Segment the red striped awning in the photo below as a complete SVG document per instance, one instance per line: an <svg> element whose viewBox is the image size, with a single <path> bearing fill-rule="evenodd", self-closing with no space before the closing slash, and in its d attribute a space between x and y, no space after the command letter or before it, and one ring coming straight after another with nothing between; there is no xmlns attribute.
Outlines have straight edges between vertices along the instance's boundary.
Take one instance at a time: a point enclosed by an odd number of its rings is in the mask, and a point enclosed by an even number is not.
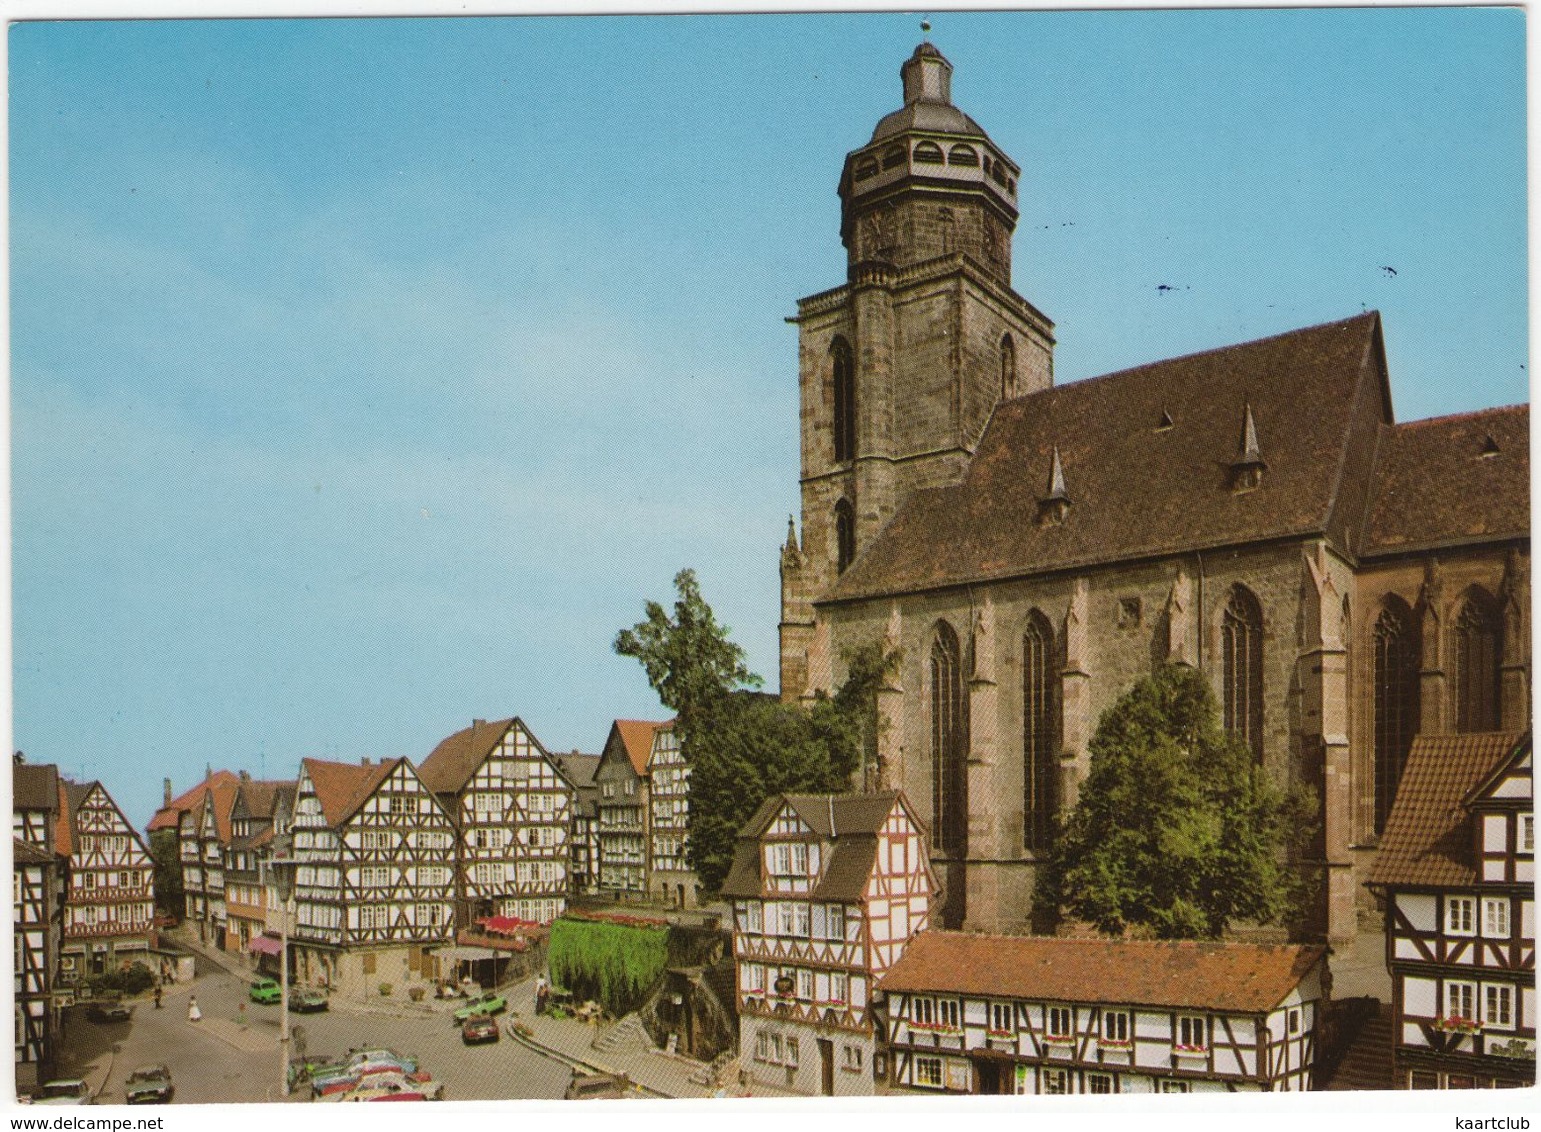
<svg viewBox="0 0 1541 1132"><path fill-rule="evenodd" d="M251 938L247 948L252 952L274 956L278 956L282 953L283 945L280 939L264 935Z"/></svg>

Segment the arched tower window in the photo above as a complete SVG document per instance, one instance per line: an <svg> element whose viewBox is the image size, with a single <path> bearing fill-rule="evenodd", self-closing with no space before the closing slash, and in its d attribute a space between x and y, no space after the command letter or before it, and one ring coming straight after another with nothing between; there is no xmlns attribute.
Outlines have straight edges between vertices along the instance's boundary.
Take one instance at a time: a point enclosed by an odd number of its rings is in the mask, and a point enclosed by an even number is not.
<svg viewBox="0 0 1541 1132"><path fill-rule="evenodd" d="M1495 605L1482 590L1474 588L1466 598L1453 624L1452 656L1454 664L1455 730L1461 733L1491 731L1499 728L1499 662L1501 643L1501 624Z"/></svg>
<svg viewBox="0 0 1541 1132"><path fill-rule="evenodd" d="M1055 669L1056 652L1052 626L1038 610L1031 613L1023 638L1024 804L1024 846L1031 850L1046 850L1050 845L1057 798L1056 766L1060 732L1058 685Z"/></svg>
<svg viewBox="0 0 1541 1132"><path fill-rule="evenodd" d="M1007 334L1002 337L1000 348L1001 388L1001 398L1006 399L1016 396L1017 374L1016 359L1013 339Z"/></svg>
<svg viewBox="0 0 1541 1132"><path fill-rule="evenodd" d="M843 573L853 560L855 555L855 521L853 509L849 501L842 499L835 506L836 559L837 573Z"/></svg>
<svg viewBox="0 0 1541 1132"><path fill-rule="evenodd" d="M1372 630L1372 675L1374 770L1374 829L1378 835L1384 828L1419 720L1419 645L1414 621L1409 610L1401 601L1393 597L1388 599Z"/></svg>
<svg viewBox="0 0 1541 1132"><path fill-rule="evenodd" d="M943 622L938 624L930 655L933 802L932 837L934 849L959 856L965 851L967 810L966 781L967 718L958 639L951 627Z"/></svg>
<svg viewBox="0 0 1541 1132"><path fill-rule="evenodd" d="M844 338L837 337L831 348L833 379L833 429L835 461L839 463L849 462L855 455L856 416L854 370L851 349Z"/></svg>
<svg viewBox="0 0 1541 1132"><path fill-rule="evenodd" d="M1222 617L1222 647L1224 726L1227 731L1247 744L1260 760L1263 752L1263 731L1262 612L1256 597L1244 587L1236 585L1231 592Z"/></svg>

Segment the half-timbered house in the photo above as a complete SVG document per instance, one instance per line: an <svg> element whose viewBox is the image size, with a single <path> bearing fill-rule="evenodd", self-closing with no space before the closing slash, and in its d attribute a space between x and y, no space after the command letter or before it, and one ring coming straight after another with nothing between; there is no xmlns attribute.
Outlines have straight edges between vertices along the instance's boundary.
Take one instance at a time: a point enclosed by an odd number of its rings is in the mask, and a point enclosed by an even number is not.
<svg viewBox="0 0 1541 1132"><path fill-rule="evenodd" d="M292 833L295 915L292 959L299 982L328 987L336 994L361 997L378 993L405 993L412 985L426 985L433 977L432 951L452 941L454 827L447 813L404 757L352 765L305 758L297 781Z"/></svg>
<svg viewBox="0 0 1541 1132"><path fill-rule="evenodd" d="M968 1093L1073 1094L1229 1091L1299 1091L1311 1089L1319 1026L1328 985L1326 947L994 936L935 931L918 936L879 984L887 1000L891 1082L898 1088Z"/></svg>
<svg viewBox="0 0 1541 1132"><path fill-rule="evenodd" d="M870 795L777 795L766 800L740 833L734 860L720 894L732 903L737 1008L740 1018L740 1062L758 1081L810 1095L871 1095L874 1090L880 1029L874 1013L874 988L915 935L926 929L937 884L928 859L926 833L901 792Z"/></svg>
<svg viewBox="0 0 1541 1132"><path fill-rule="evenodd" d="M562 771L575 788L575 794L569 842L569 864L570 890L574 895L591 893L597 889L598 849L597 833L599 789L594 780L601 756L582 754L574 750L571 754L555 756Z"/></svg>
<svg viewBox="0 0 1541 1132"><path fill-rule="evenodd" d="M653 749L654 735L663 723L632 720L615 720L602 750L594 781L599 788L597 835L599 854L599 888L606 896L626 900L642 900L648 894L648 761Z"/></svg>
<svg viewBox="0 0 1541 1132"><path fill-rule="evenodd" d="M16 1083L18 1090L27 1089L52 1076L59 1025L58 1011L53 1001L54 979L59 960L60 916L64 878L63 861L54 853L54 834L59 802L58 774L55 765L25 765L19 753L13 767L13 874L14 986Z"/></svg>
<svg viewBox="0 0 1541 1132"><path fill-rule="evenodd" d="M693 908L699 904L700 883L688 862L689 767L683 756L677 732L672 723L656 728L646 769L648 865L648 891L652 900L682 908Z"/></svg>
<svg viewBox="0 0 1541 1132"><path fill-rule="evenodd" d="M1419 736L1414 742L1392 807L1371 881L1385 895L1387 963L1393 982L1392 1010L1393 1068L1399 1087L1417 1089L1527 1086L1536 1081L1535 902L1532 744L1529 735L1493 734Z"/></svg>
<svg viewBox="0 0 1541 1132"><path fill-rule="evenodd" d="M59 812L55 828L55 853L68 857L68 878L64 901L59 979L62 984L72 984L86 976L116 970L138 961L150 966L150 936L153 926L153 862L145 844L100 782L77 784L61 778L59 786Z"/></svg>
<svg viewBox="0 0 1541 1132"><path fill-rule="evenodd" d="M513 718L489 723L483 719L443 740L423 763L419 775L454 821L456 837L455 862L456 923L463 930L492 915L548 924L565 910L569 887L570 837L576 788L522 721Z"/></svg>
<svg viewBox="0 0 1541 1132"><path fill-rule="evenodd" d="M276 834L287 832L287 826L275 824L275 815L285 812L284 800L287 795L292 800L294 782L254 780L243 771L230 809L230 841L224 857L224 876L227 948L245 955L254 964L275 969L279 943L268 934L270 906L269 890L272 886L268 866Z"/></svg>
<svg viewBox="0 0 1541 1132"><path fill-rule="evenodd" d="M162 830L174 830L177 836L179 861L181 865L185 921L204 943L223 949L227 944L224 857L230 838L230 811L240 779L233 771L209 770L202 781L175 798L170 797L170 781L166 783L167 798L147 827L152 838Z"/></svg>

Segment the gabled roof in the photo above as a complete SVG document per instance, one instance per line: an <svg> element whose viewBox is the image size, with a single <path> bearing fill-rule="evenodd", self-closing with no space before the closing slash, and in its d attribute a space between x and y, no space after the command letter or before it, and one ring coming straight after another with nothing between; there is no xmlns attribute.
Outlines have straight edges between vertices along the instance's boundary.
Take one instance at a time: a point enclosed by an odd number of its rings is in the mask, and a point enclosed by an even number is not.
<svg viewBox="0 0 1541 1132"><path fill-rule="evenodd" d="M497 721L474 720L472 726L456 732L440 742L418 769L419 775L426 786L435 793L454 794L462 790L488 756L495 750L511 726L517 722L515 716Z"/></svg>
<svg viewBox="0 0 1541 1132"><path fill-rule="evenodd" d="M240 785L240 796L244 801L248 815L254 818L265 819L272 819L280 796L285 790L292 791L296 785L293 780L243 780Z"/></svg>
<svg viewBox="0 0 1541 1132"><path fill-rule="evenodd" d="M896 803L902 804L897 791L867 795L773 795L765 800L740 832L731 868L719 891L722 896L755 896L763 892L759 848L760 840L782 809L789 806L830 850L809 899L860 900L876 864L878 835Z"/></svg>
<svg viewBox="0 0 1541 1132"><path fill-rule="evenodd" d="M1374 430L1389 419L1377 313L1050 388L998 404L961 484L914 492L824 598L831 602L854 600L1274 538L1327 533L1343 486L1341 473L1354 449L1374 446ZM1268 468L1258 488L1232 491L1232 470L1249 405ZM1061 523L1039 523L1039 499L1058 448L1072 504Z"/></svg>
<svg viewBox="0 0 1541 1132"><path fill-rule="evenodd" d="M1263 945L1185 941L1173 942L999 936L925 930L911 940L905 952L879 983L884 992L937 992L1048 1001L1134 1005L1242 1013L1263 1013L1277 1006L1327 953L1323 945Z"/></svg>
<svg viewBox="0 0 1541 1132"><path fill-rule="evenodd" d="M17 864L53 864L56 858L47 851L19 838L13 838L13 862Z"/></svg>
<svg viewBox="0 0 1541 1132"><path fill-rule="evenodd" d="M1386 430L1377 460L1376 494L1367 523L1363 548L1364 554L1392 553L1467 541L1530 535L1528 404L1401 424Z"/></svg>
<svg viewBox="0 0 1541 1132"><path fill-rule="evenodd" d="M13 810L40 810L55 811L59 806L58 787L59 777L56 764L37 764L13 763Z"/></svg>
<svg viewBox="0 0 1541 1132"><path fill-rule="evenodd" d="M79 808L91 792L96 783L79 784L60 778L58 782L58 812L55 824L56 836L56 852L66 856L72 855L75 842L76 815Z"/></svg>
<svg viewBox="0 0 1541 1132"><path fill-rule="evenodd" d="M553 756L563 774L572 782L575 788L581 791L594 788L594 776L601 760L601 755L574 753Z"/></svg>
<svg viewBox="0 0 1541 1132"><path fill-rule="evenodd" d="M303 772L308 775L328 825L335 829L346 822L404 759L386 759L367 765L332 762L307 758L302 761Z"/></svg>
<svg viewBox="0 0 1541 1132"><path fill-rule="evenodd" d="M167 828L176 829L181 813L203 806L204 793L212 786L236 785L239 781L238 776L230 771L222 769L214 772L191 788L175 798L167 805L156 811L147 827L152 832Z"/></svg>
<svg viewBox="0 0 1541 1132"><path fill-rule="evenodd" d="M618 738L635 774L640 777L645 776L655 733L659 729L670 725L671 721L656 722L616 719L612 727L611 735L606 744L606 753L611 749L611 744Z"/></svg>
<svg viewBox="0 0 1541 1132"><path fill-rule="evenodd" d="M1413 742L1380 843L1380 848L1367 883L1378 886L1466 886L1477 881L1469 813L1464 803L1468 794L1515 751L1523 736L1513 733L1481 733L1477 734L1419 735Z"/></svg>

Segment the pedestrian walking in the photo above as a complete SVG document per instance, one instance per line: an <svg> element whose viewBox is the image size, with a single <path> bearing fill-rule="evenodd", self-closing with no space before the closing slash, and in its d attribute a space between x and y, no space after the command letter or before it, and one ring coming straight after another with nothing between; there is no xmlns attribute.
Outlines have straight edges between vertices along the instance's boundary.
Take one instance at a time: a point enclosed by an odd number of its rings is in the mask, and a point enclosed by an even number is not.
<svg viewBox="0 0 1541 1132"><path fill-rule="evenodd" d="M189 1001L188 1018L189 1022L195 1023L201 1020L202 1015L195 996L191 996Z"/></svg>
<svg viewBox="0 0 1541 1132"><path fill-rule="evenodd" d="M162 1009L162 987L158 981L153 988L153 996L154 1008L157 1010Z"/></svg>
<svg viewBox="0 0 1541 1132"><path fill-rule="evenodd" d="M549 999L549 984L543 973L537 976L535 987L535 1012L537 1016L545 1015Z"/></svg>

